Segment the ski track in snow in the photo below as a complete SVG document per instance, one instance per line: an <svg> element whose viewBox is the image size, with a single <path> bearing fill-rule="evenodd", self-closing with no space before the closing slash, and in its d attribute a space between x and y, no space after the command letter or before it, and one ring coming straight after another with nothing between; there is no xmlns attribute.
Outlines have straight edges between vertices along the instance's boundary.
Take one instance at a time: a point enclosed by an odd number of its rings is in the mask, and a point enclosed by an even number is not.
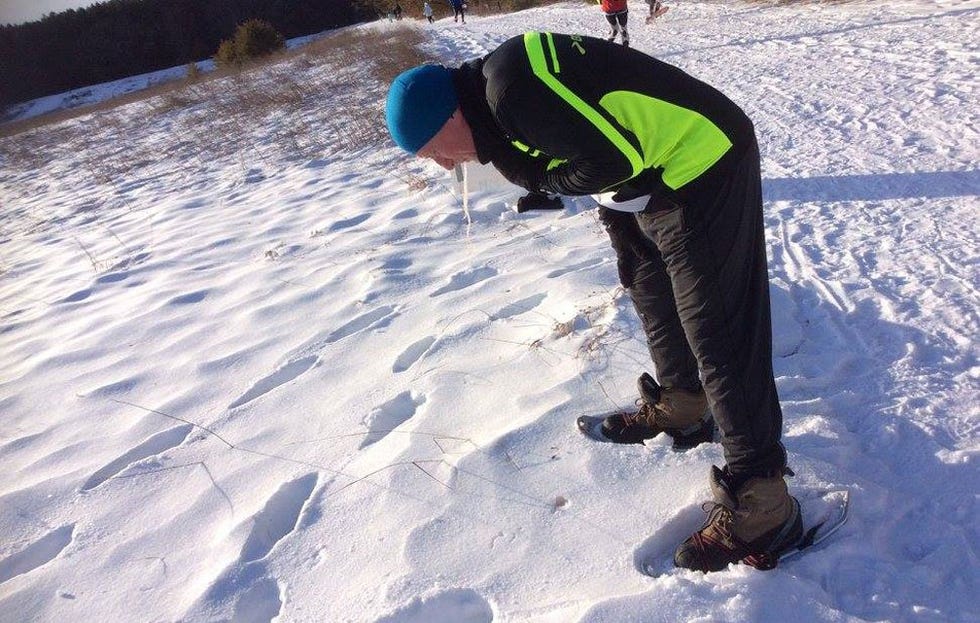
<svg viewBox="0 0 980 623"><path fill-rule="evenodd" d="M632 44L721 87L752 116L761 144L774 332L774 360L796 493L849 488L852 519L829 543L764 575L741 567L709 576L668 569L656 580L637 573L638 560L664 557L703 520L707 466L724 462L718 444L675 454L663 438L631 448L584 443L573 427L575 416L632 404L637 373L651 367L639 323L616 279L615 260L589 199L566 198L563 213L517 215L510 191L474 193L464 217L453 184L439 168L385 150L296 162L276 143L275 122L253 129L254 153L246 159L185 160L174 114L156 115L132 105L139 131L85 117L58 126L66 138L37 168L8 163L0 138L0 344L3 354L0 383L0 622L83 620L459 622L519 621L800 620L977 621L976 459L980 416L980 276L977 258L980 135L975 111L980 4L973 0L902 1L775 6L684 2L648 28L634 5ZM603 36L606 24L593 6L567 3L515 14L428 26L428 50L451 65L480 55L529 27ZM158 146L159 156L113 178L77 164L75 151L106 162L129 144ZM315 127L323 108L301 122ZM408 193L405 179L426 181Z"/></svg>

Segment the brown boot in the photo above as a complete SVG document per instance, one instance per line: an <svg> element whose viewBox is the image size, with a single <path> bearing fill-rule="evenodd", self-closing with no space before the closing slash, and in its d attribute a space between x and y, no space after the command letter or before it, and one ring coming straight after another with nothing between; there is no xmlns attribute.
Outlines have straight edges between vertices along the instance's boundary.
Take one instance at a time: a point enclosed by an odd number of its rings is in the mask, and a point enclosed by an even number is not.
<svg viewBox="0 0 980 623"><path fill-rule="evenodd" d="M645 373L637 380L641 398L637 400L637 411L619 412L605 417L585 416L578 418L578 427L584 434L596 440L627 444L640 444L666 431L674 440L673 448L678 451L688 449L714 439L715 426L703 388L693 391L680 388L662 388L649 374Z"/></svg>
<svg viewBox="0 0 980 623"><path fill-rule="evenodd" d="M732 563L742 562L759 569L771 569L775 567L780 554L798 542L802 535L802 521L798 502L790 496L782 474L751 478L738 485L729 473L712 466L711 485L714 498L707 521L702 528L681 544L675 552L674 561L676 566L705 572L722 570Z"/></svg>

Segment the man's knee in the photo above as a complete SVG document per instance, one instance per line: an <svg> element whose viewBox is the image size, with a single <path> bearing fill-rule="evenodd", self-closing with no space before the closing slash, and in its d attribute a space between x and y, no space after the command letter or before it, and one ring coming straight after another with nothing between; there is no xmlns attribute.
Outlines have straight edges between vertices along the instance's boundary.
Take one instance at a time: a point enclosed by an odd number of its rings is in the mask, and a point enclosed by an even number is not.
<svg viewBox="0 0 980 623"><path fill-rule="evenodd" d="M642 262L652 260L656 255L656 251L651 248L651 243L640 230L635 217L632 213L621 212L602 207L599 211L599 217L610 239L611 244L617 256L617 267L621 284L628 289L634 287L637 270Z"/></svg>

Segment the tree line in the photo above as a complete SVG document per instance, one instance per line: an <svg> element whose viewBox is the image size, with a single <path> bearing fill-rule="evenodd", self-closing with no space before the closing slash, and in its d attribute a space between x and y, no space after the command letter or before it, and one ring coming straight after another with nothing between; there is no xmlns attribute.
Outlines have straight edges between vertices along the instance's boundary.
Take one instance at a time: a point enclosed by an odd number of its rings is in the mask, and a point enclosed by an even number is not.
<svg viewBox="0 0 980 623"><path fill-rule="evenodd" d="M232 37L238 24L250 19L266 20L287 39L352 24L377 17L365 5L347 0L107 0L88 7L49 14L39 20L22 24L0 26L0 108L39 97L201 60L214 55L222 41Z"/></svg>

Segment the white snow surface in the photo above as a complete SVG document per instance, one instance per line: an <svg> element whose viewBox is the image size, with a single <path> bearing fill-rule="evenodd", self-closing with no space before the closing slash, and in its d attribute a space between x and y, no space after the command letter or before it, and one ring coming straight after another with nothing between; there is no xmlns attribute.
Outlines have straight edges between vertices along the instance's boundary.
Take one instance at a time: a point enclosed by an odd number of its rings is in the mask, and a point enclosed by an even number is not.
<svg viewBox="0 0 980 623"><path fill-rule="evenodd" d="M59 151L35 169L0 166L0 621L339 621L400 623L741 621L980 621L978 505L980 278L978 59L980 1L896 0L783 6L682 2L651 27L634 2L632 44L718 86L749 112L761 141L777 376L796 495L849 488L852 518L828 543L767 573L739 565L711 575L675 569L654 580L636 571L640 557L668 556L703 520L710 464L723 464L717 443L675 454L664 437L630 447L590 442L575 430L575 417L633 404L636 376L652 368L635 312L617 281L614 257L588 198L567 198L565 212L516 214L511 190L470 195L467 215L450 176L431 163L407 159L394 147L296 161L270 128L262 152L185 159L181 151L109 177L76 161L170 140L172 116L154 115L127 135L94 124L83 151ZM513 14L425 25L434 52L451 64L479 55L527 29L603 35L606 25L595 6L572 2ZM139 102L122 112L140 116Z"/></svg>

